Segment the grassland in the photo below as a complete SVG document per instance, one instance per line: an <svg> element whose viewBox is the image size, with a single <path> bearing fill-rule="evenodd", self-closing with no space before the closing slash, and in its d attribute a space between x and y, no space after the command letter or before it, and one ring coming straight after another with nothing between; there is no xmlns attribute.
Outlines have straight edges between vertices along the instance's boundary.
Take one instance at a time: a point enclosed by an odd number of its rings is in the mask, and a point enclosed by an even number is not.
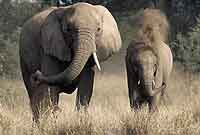
<svg viewBox="0 0 200 135"><path fill-rule="evenodd" d="M32 126L32 118L27 94L21 80L8 80L4 79L0 80L0 135L28 135L32 134L39 135L199 135L200 133L200 77L187 72L185 72L177 68L173 71L168 92L170 99L167 99L167 104L163 104L159 106L159 112L153 114L149 114L146 106L141 112L135 113L130 111L128 97L126 81L126 76L123 59L123 49L120 56L116 55L107 62L103 64L103 72L98 72L95 81L95 88L91 103L87 113L77 113L74 108L76 92L71 95L61 94L60 105L63 111L57 115L57 119L54 119L51 115L48 120L43 120L40 129Z"/></svg>
<svg viewBox="0 0 200 135"><path fill-rule="evenodd" d="M30 109L28 96L24 87L23 83L20 79L16 80L0 79L0 135L31 135L29 134L38 135L200 135L200 75L190 73L182 70L179 66L175 66L172 74L168 91L169 98L166 104L160 104L158 113L149 114L145 106L140 112L136 113L130 111L129 104L124 59L126 46L132 37L134 33L127 24L123 24L123 20L120 25L120 29L122 36L124 46L120 52L102 65L102 72L97 72L97 75L95 79L95 90L87 113L79 112L81 113L75 112L75 102L76 92L71 95L61 94L60 102L59 104L62 110L62 112L58 114L56 119L51 115L48 120L43 120L39 129L32 125L32 115Z"/></svg>

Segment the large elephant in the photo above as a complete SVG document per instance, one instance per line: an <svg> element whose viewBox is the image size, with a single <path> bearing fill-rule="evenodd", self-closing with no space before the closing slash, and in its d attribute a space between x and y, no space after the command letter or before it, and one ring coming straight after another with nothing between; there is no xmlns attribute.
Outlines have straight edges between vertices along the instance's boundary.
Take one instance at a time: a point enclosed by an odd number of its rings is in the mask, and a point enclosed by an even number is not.
<svg viewBox="0 0 200 135"><path fill-rule="evenodd" d="M95 6L87 3L77 3L70 6L57 8L53 7L39 13L34 16L25 23L22 29L20 39L20 61L23 78L30 100L31 107L33 112L33 118L37 121L40 115L49 108L54 110L58 107L59 93L64 92L68 94L72 93L78 88L76 103L76 108L79 110L81 106L88 106L92 95L94 78L95 73L93 67L96 65L100 69L99 63L106 60L120 49L121 45L121 39L116 22L112 15L105 7L98 5Z"/></svg>
<svg viewBox="0 0 200 135"><path fill-rule="evenodd" d="M131 108L135 109L139 109L145 101L149 106L150 111L154 111L157 107L158 102L160 98L166 90L168 86L168 82L172 68L173 64L173 60L172 53L168 45L163 42L167 40L167 36L168 26L167 21L165 17L159 10L151 9L147 9L143 11L137 19L135 19L137 24L139 24L136 39L132 41L129 45L127 49L126 61L127 75L129 94L130 104Z"/></svg>

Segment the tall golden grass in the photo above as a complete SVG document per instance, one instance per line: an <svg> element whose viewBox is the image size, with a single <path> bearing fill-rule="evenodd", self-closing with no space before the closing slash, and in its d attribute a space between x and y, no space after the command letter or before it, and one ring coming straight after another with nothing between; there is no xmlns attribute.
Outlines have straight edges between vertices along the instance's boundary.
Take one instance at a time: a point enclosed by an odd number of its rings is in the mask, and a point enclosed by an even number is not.
<svg viewBox="0 0 200 135"><path fill-rule="evenodd" d="M56 119L52 114L48 119L42 120L40 128L32 125L32 117L30 109L28 96L21 80L0 80L0 135L28 135L32 134L37 135L200 135L200 83L199 85L200 78L196 75L178 70L173 71L168 92L169 98L167 104L161 104L157 113L149 114L145 105L142 110L137 113L130 111L127 91L126 76L123 66L123 61L122 63L122 67L112 71L113 66L108 67L109 63L110 62L103 64L104 72L98 73L95 80L95 88L91 103L87 113L83 112L75 112L75 97L76 93L69 95L61 94L60 105L62 109L62 112L58 114Z"/></svg>

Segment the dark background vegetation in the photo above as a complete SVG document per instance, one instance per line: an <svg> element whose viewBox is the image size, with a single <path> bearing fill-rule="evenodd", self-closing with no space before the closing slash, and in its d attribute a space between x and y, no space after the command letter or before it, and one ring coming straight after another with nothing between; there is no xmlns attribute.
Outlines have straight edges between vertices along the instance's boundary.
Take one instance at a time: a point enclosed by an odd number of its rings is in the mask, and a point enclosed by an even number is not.
<svg viewBox="0 0 200 135"><path fill-rule="evenodd" d="M188 70L194 72L200 72L200 17L199 19L200 11L200 0L63 0L66 6L67 5L82 1L94 4L100 4L106 6L112 13L115 17L121 30L123 30L122 39L126 40L126 36L130 37L135 34L130 30L135 28L130 25L129 18L133 17L138 11L147 8L156 8L162 10L167 16L169 20L171 25L171 29L170 38L169 44L172 49L175 61L180 64L184 66L185 70ZM6 77L17 77L19 74L18 47L19 36L21 27L25 21L38 12L50 6L56 6L58 3L54 0L32 0L32 2L28 0L0 0L0 75ZM131 28L123 29L129 25ZM129 41L124 41L123 43L128 43ZM128 45L124 45L125 47Z"/></svg>

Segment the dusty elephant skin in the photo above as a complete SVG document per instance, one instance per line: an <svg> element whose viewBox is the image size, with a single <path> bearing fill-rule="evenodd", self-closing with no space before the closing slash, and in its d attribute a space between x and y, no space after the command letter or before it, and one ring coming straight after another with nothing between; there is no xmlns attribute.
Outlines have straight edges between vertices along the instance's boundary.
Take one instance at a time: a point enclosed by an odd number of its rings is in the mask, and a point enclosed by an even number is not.
<svg viewBox="0 0 200 135"><path fill-rule="evenodd" d="M49 107L53 109L58 106L59 96L59 92L64 92L69 94L73 92L78 88L76 103L76 108L79 110L81 106L88 106L92 95L94 78L95 73L93 69L95 63L100 70L99 62L105 61L106 60L120 49L121 45L121 39L116 22L111 14L105 7L96 5L95 6L85 3L78 3L70 6L57 8L55 7L50 8L37 14L25 23L22 29L20 39L20 61L23 78L30 100L30 102L33 113L34 120L38 121L40 115L45 112Z"/></svg>
<svg viewBox="0 0 200 135"><path fill-rule="evenodd" d="M137 109L141 108L141 105L146 102L149 106L150 111L155 111L159 100L166 90L168 86L168 82L172 69L173 63L173 59L171 51L168 45L163 42L167 42L167 38L169 26L166 17L159 10L151 9L146 9L136 17L135 22L138 26L137 36L129 45L127 49L126 60L127 75L129 94L130 105L132 109Z"/></svg>

